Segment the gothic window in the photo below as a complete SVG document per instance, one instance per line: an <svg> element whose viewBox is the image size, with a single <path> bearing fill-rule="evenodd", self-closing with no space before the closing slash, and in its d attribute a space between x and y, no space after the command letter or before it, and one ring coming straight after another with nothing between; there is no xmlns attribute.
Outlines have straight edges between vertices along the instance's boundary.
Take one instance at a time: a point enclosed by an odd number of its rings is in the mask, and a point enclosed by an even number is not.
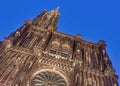
<svg viewBox="0 0 120 86"><path fill-rule="evenodd" d="M51 54L56 54L56 50L52 49L50 51Z"/></svg>
<svg viewBox="0 0 120 86"><path fill-rule="evenodd" d="M67 84L64 78L60 75L54 72L50 71L43 71L41 72L34 77L30 84L32 84L29 86L67 86Z"/></svg>
<svg viewBox="0 0 120 86"><path fill-rule="evenodd" d="M69 55L70 48L68 44L63 44L62 47L61 53L61 57L65 58L66 60L68 57L68 53Z"/></svg>
<svg viewBox="0 0 120 86"><path fill-rule="evenodd" d="M63 53L62 51L61 56L64 57L66 59L68 55L67 53Z"/></svg>
<svg viewBox="0 0 120 86"><path fill-rule="evenodd" d="M50 54L57 54L59 46L60 46L60 43L56 41L53 41L51 45Z"/></svg>

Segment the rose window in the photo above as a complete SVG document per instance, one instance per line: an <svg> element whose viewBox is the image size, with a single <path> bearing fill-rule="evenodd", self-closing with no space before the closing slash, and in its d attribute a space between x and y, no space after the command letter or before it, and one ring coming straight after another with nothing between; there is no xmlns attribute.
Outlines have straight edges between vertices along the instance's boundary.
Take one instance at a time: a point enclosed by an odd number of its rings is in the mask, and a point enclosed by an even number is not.
<svg viewBox="0 0 120 86"><path fill-rule="evenodd" d="M44 71L39 73L33 78L33 80L31 82L31 86L67 86L67 84L64 78L60 75L56 73L49 71Z"/></svg>

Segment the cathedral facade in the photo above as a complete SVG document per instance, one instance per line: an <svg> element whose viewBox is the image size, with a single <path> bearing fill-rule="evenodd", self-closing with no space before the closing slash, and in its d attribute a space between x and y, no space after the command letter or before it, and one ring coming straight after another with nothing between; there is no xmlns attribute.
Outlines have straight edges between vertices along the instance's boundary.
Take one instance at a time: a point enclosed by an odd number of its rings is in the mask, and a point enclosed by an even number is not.
<svg viewBox="0 0 120 86"><path fill-rule="evenodd" d="M118 86L118 76L116 75L111 62L106 51L106 46L105 42L101 40L97 43L94 43L83 40L81 35L77 34L79 35L74 36L56 31L57 29L57 23L59 15L58 9L55 9L49 12L48 12L44 10L41 14L36 17L35 19L26 21L23 26L18 29L13 33L12 33L0 43L0 86Z"/></svg>

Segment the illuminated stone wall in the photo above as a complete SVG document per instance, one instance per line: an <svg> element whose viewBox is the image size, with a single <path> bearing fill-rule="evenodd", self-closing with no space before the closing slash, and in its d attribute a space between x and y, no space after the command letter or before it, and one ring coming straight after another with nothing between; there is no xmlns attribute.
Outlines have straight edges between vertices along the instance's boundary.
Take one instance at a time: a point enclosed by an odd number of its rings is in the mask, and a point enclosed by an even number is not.
<svg viewBox="0 0 120 86"><path fill-rule="evenodd" d="M32 20L27 20L23 26L16 30L16 32L12 33L2 42L0 42L0 86L118 86L118 77L119 76L115 75L115 71L112 66L112 64L106 52L106 46L105 42L101 40L97 43L94 43L83 40L81 35L77 34L79 35L74 36L56 31L57 29L57 23L59 15L58 9L55 9L49 12L45 11L44 11L34 19Z"/></svg>

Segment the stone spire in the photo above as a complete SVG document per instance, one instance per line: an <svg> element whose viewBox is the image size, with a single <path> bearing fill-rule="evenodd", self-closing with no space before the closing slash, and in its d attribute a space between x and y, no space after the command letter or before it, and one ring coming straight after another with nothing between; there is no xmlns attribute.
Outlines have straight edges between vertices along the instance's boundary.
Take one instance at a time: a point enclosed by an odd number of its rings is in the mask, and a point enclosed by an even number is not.
<svg viewBox="0 0 120 86"><path fill-rule="evenodd" d="M49 12L48 12L45 10L33 20L32 25L35 26L46 29L53 31L56 30L57 26L57 23L59 15L60 15L58 11L59 11L59 8L57 8L53 10Z"/></svg>

